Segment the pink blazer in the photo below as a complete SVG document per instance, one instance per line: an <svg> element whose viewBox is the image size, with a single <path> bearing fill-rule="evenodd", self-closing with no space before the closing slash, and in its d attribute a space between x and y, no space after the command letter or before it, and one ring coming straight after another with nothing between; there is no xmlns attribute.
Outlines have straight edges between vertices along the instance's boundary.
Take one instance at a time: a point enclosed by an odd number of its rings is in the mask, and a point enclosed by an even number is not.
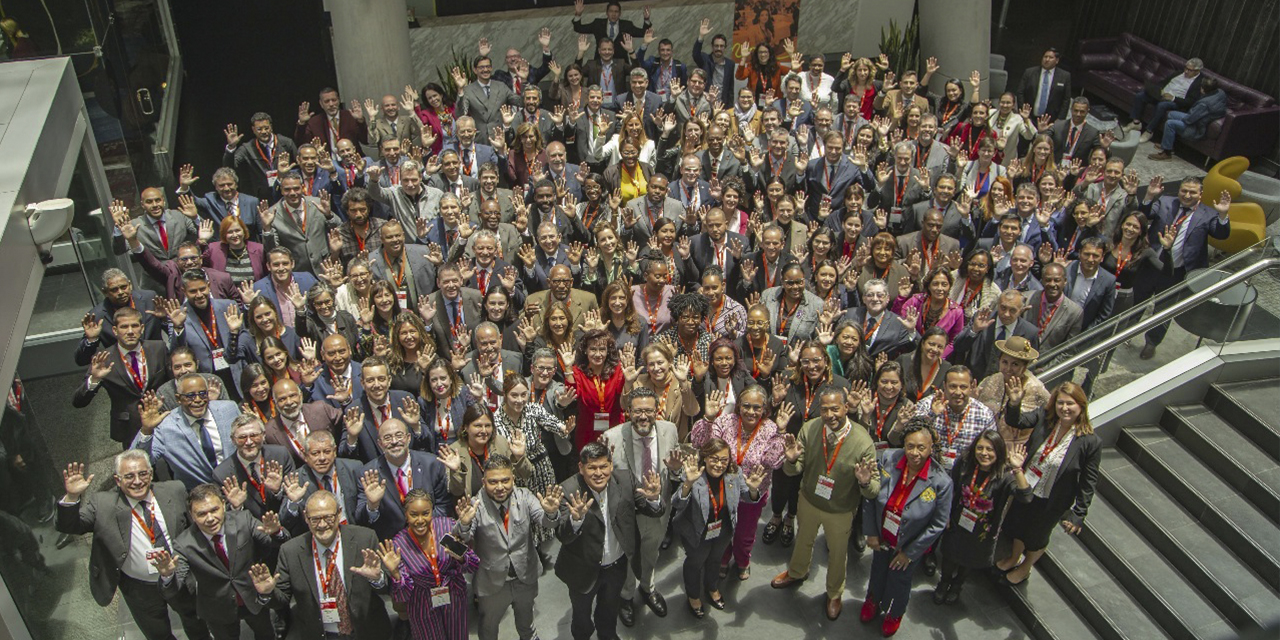
<svg viewBox="0 0 1280 640"><path fill-rule="evenodd" d="M943 359L948 357L952 351L955 338L965 328L964 309L956 302L948 300L948 306L936 324L947 332L948 342L942 354ZM899 297L895 298L892 309L896 313L901 316L905 316L904 310L913 308L919 310L919 316L916 327L917 331L922 335L927 328L924 323L925 319L922 308L927 302L927 293L917 293L908 298Z"/></svg>
<svg viewBox="0 0 1280 640"><path fill-rule="evenodd" d="M225 271L227 263L227 247L220 241L216 241L209 244L203 254L204 265L214 270ZM265 263L265 253L263 245L256 242L250 241L246 243L255 282L268 275Z"/></svg>

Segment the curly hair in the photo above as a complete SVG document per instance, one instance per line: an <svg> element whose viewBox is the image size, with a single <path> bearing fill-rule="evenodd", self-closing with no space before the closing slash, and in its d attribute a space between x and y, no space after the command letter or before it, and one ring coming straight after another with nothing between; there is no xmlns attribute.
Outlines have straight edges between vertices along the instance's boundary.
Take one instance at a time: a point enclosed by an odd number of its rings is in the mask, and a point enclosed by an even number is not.
<svg viewBox="0 0 1280 640"><path fill-rule="evenodd" d="M602 370L605 375L610 375L620 363L620 355L613 335L606 329L593 329L583 333L576 345L574 366L583 371L589 371L589 362L587 354L588 346L596 340L601 339L606 340L607 353L603 365Z"/></svg>
<svg viewBox="0 0 1280 640"><path fill-rule="evenodd" d="M667 306L671 317L676 320L688 312L696 313L701 321L705 321L710 311L710 304L706 297L699 293L680 293L672 296L668 302Z"/></svg>

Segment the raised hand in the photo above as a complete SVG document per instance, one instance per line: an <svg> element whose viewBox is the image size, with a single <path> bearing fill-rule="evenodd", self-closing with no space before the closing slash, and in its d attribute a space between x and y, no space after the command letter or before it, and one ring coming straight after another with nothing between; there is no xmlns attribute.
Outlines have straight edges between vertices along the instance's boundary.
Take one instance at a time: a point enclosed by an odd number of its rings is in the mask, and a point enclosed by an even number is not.
<svg viewBox="0 0 1280 640"><path fill-rule="evenodd" d="M691 487L696 481L705 471L705 466L701 464L696 454L684 456L682 467L684 483L686 487Z"/></svg>
<svg viewBox="0 0 1280 640"><path fill-rule="evenodd" d="M522 458L526 455L527 447L526 439L524 433L519 430L515 430L509 439L509 443L511 452L511 459L516 460Z"/></svg>
<svg viewBox="0 0 1280 640"><path fill-rule="evenodd" d="M151 564L156 567L159 574L165 578L169 578L175 574L177 569L177 557L166 549L159 549L152 554L150 560Z"/></svg>
<svg viewBox="0 0 1280 640"><path fill-rule="evenodd" d="M467 495L458 496L455 506L458 517L457 522L464 527L468 527L474 519L477 514L477 505L471 501Z"/></svg>
<svg viewBox="0 0 1280 640"><path fill-rule="evenodd" d="M275 588L280 575L271 573L270 569L265 564L259 563L251 566L249 570L251 580L255 589L260 595L267 596L272 594Z"/></svg>
<svg viewBox="0 0 1280 640"><path fill-rule="evenodd" d="M789 433L784 436L784 455L787 462L791 463L795 463L803 452L803 444L792 434Z"/></svg>
<svg viewBox="0 0 1280 640"><path fill-rule="evenodd" d="M170 411L161 411L161 403L159 399L153 391L147 391L143 396L139 403L140 423L140 431L145 435L151 435L156 427L169 415Z"/></svg>
<svg viewBox="0 0 1280 640"><path fill-rule="evenodd" d="M363 549L362 554L363 564L359 566L353 566L349 568L350 572L361 576L371 582L378 582L382 577L382 561L376 549Z"/></svg>
<svg viewBox="0 0 1280 640"><path fill-rule="evenodd" d="M269 536L275 536L283 529L277 513L273 511L268 511L262 514L261 523L257 528L258 531Z"/></svg>
<svg viewBox="0 0 1280 640"><path fill-rule="evenodd" d="M545 494L536 494L539 501L546 515L554 517L558 513L564 496L563 489L558 485L552 484Z"/></svg>
<svg viewBox="0 0 1280 640"><path fill-rule="evenodd" d="M377 510L381 501L385 495L386 483L379 472L373 468L365 472L361 478L361 484L365 492L367 502L371 511Z"/></svg>
<svg viewBox="0 0 1280 640"><path fill-rule="evenodd" d="M855 475L860 485L867 485L878 470L878 464L874 458L860 460L855 465Z"/></svg>
<svg viewBox="0 0 1280 640"><path fill-rule="evenodd" d="M594 503L594 499L589 497L585 492L580 491L568 496L569 508L571 519L575 521L582 521Z"/></svg>
<svg viewBox="0 0 1280 640"><path fill-rule="evenodd" d="M227 477L222 484L222 489L229 505L235 509L242 507L248 496L246 483L237 483L235 477Z"/></svg>
<svg viewBox="0 0 1280 640"><path fill-rule="evenodd" d="M298 503L305 497L309 482L303 478L299 471L291 474L286 475L283 480L283 487L286 498L289 502Z"/></svg>
<svg viewBox="0 0 1280 640"><path fill-rule="evenodd" d="M78 500L79 496L86 492L92 484L95 475L91 474L87 477L84 475L85 467L84 463L69 463L63 473L64 483L64 487L66 494L66 499L71 502Z"/></svg>
<svg viewBox="0 0 1280 640"><path fill-rule="evenodd" d="M661 498L661 488L662 484L660 476L655 471L651 471L644 476L642 484L636 488L636 492L650 501L659 501Z"/></svg>
<svg viewBox="0 0 1280 640"><path fill-rule="evenodd" d="M1007 401L1011 403L1020 404L1024 395L1024 390L1023 381L1021 376L1013 376L1005 379L1005 388Z"/></svg>

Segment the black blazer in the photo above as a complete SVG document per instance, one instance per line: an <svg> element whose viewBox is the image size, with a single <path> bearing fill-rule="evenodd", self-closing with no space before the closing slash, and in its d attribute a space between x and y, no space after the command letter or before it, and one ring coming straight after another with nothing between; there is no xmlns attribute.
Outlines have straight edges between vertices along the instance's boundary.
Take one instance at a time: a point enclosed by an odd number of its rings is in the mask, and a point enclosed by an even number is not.
<svg viewBox="0 0 1280 640"><path fill-rule="evenodd" d="M94 390L88 389L88 374L73 395L72 406L78 408L88 407L98 391L105 389L111 401L110 437L113 441L129 444L140 429L139 402L143 394L134 383L128 372L128 366L122 359L118 348L109 348L108 362L114 366ZM146 390L156 390L170 379L169 350L163 341L156 340L145 340L140 344L147 361L148 376Z"/></svg>
<svg viewBox="0 0 1280 640"><path fill-rule="evenodd" d="M236 595L240 597L251 614L259 614L266 604L259 600L248 570L255 563L267 561L281 541L287 539L288 533L282 530L279 536L270 536L256 529L261 523L246 510L233 510L227 509L221 533L231 567L227 568L222 562L208 537L196 526L189 527L178 536L174 546L179 565L177 576L166 584L162 582L162 591L169 596L175 595L183 588L196 595L197 615L204 620L234 620L237 615Z"/></svg>
<svg viewBox="0 0 1280 640"><path fill-rule="evenodd" d="M244 484L248 495L243 507L256 518L262 519L263 512L271 511L279 513L284 489L276 493L265 492L265 496L256 489L249 480L248 472L241 464L237 455L231 453L214 470L214 476L220 484L230 477L234 477L237 484ZM292 456L288 449L282 446L264 444L262 448L263 460L281 463L283 473L287 475L293 472L295 468Z"/></svg>
<svg viewBox="0 0 1280 640"><path fill-rule="evenodd" d="M320 613L315 562L312 550L312 535L308 533L283 544L280 550L278 567L279 577L272 599L273 603L282 606L292 601L290 630L287 636L288 640L313 640L325 637ZM364 527L349 524L339 526L341 560L337 565L341 570L355 638L359 640L384 640L391 635L391 626L384 603L377 597L371 584L364 578L351 572L350 567L363 564L362 553L364 549L376 549L378 540L373 531Z"/></svg>
<svg viewBox="0 0 1280 640"><path fill-rule="evenodd" d="M1072 94L1071 74L1059 66L1054 69L1048 100L1046 112L1056 119L1068 118L1070 101ZM1018 94L1021 104L1031 104L1034 110L1039 89L1041 67L1037 65L1025 70L1020 82Z"/></svg>
<svg viewBox="0 0 1280 640"><path fill-rule="evenodd" d="M326 324L313 312L308 310L296 325L297 334L301 337L305 337L319 344L330 334ZM348 311L335 309L335 333L346 338L349 345L354 349L360 343L359 336L359 328L356 320Z"/></svg>
<svg viewBox="0 0 1280 640"><path fill-rule="evenodd" d="M626 57L626 51L622 48L623 34L629 34L636 40L634 43L637 48L643 44L639 39L643 37L646 30L652 26L650 20L645 19L640 26L635 25L632 21L619 19L617 23L617 31L614 38L615 58ZM572 20L573 29L575 33L592 35L594 45L600 38L608 37L608 18L598 18L584 24L579 17L575 16ZM584 85L594 84L584 82Z"/></svg>
<svg viewBox="0 0 1280 640"><path fill-rule="evenodd" d="M406 526L405 512L396 484L396 476L384 455L363 466L362 472L377 470L386 484L386 490L377 513L377 519L370 521L374 513L369 511L363 485L359 491L356 518L357 522L365 523L376 531L380 540L388 540ZM454 500L448 490L447 472L443 464L432 454L419 451L409 451L409 461L412 471L411 488L422 488L433 496L433 515L446 517L452 509Z"/></svg>
<svg viewBox="0 0 1280 640"><path fill-rule="evenodd" d="M886 308L880 324L867 347L868 354L874 358L881 353L887 353L889 358L894 358L915 348L921 335L913 329L909 329L900 321L900 317ZM848 310L843 316L842 320L851 321L863 328L866 317L866 307L859 307Z"/></svg>
<svg viewBox="0 0 1280 640"><path fill-rule="evenodd" d="M97 319L102 321L102 328L98 341L91 343L82 338L77 347L74 358L77 366L88 366L99 348L114 346L117 341L114 328L113 314L117 309L109 308L105 300L92 308L90 312ZM155 308L154 303L157 296L155 292L135 287L132 294L133 307L143 313L143 340L157 340L162 338L164 323L157 317L147 313Z"/></svg>
<svg viewBox="0 0 1280 640"><path fill-rule="evenodd" d="M307 534L307 525L302 513L306 500L314 493L323 487L323 482L311 468L304 466L297 471L300 481L306 483L304 495L298 503L285 500L279 513L283 525L295 536ZM333 469L337 476L338 490L342 499L342 514L349 520L353 520L357 507L362 465L356 461L337 457L334 462Z"/></svg>
<svg viewBox="0 0 1280 640"><path fill-rule="evenodd" d="M603 558L604 519L599 502L594 503L578 530L574 531L567 500L562 503L556 534L562 545L555 566L555 574L572 592L589 593L595 586ZM656 509L636 491L636 485L630 472L615 468L606 489L610 509L609 522L613 533L634 569L638 566L638 544L639 534L636 513L655 517L662 516L666 506L660 503ZM590 490L581 474L576 474L561 485L567 496L582 491L590 496Z"/></svg>
<svg viewBox="0 0 1280 640"><path fill-rule="evenodd" d="M1102 453L1102 442L1098 435L1092 433L1087 435L1075 437L1065 454L1048 499L1048 513L1063 513L1066 520L1077 526L1082 525L1094 495L1099 475L1099 470ZM1029 413L1022 413L1018 403L1009 402L1005 409L1005 421L1010 425L1022 429L1034 429L1027 443L1027 456L1022 468L1027 469L1038 456L1042 446L1054 427L1048 423L1043 408Z"/></svg>
<svg viewBox="0 0 1280 640"><path fill-rule="evenodd" d="M965 365L971 370L974 380L981 381L997 369L996 364L998 360L995 348L995 340L999 325L998 320L981 333L974 333L971 324L958 334L953 342L953 350L948 359L952 364ZM1014 326L1014 335L1025 337L1035 349L1039 348L1038 327L1020 316Z"/></svg>

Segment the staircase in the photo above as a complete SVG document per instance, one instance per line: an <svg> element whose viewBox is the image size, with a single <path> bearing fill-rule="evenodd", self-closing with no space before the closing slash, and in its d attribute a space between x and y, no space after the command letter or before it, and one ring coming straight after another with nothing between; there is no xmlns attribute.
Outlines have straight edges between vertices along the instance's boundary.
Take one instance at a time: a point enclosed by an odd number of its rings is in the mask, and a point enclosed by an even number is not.
<svg viewBox="0 0 1280 640"><path fill-rule="evenodd" d="M1280 378L1212 384L1200 404L1166 407L1158 425L1123 426L1114 446L1103 451L1098 489L1082 533L1076 538L1057 532L1028 583L1004 590L1011 607L1037 640L1178 638L1216 639L1275 634L1280 616Z"/></svg>

